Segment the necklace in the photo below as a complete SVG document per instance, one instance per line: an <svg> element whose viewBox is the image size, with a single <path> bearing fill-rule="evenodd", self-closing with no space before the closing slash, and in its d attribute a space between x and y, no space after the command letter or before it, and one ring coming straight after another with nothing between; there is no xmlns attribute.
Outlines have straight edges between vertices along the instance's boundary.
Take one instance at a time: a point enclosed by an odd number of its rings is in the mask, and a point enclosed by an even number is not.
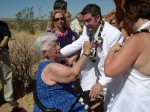
<svg viewBox="0 0 150 112"><path fill-rule="evenodd" d="M50 29L46 32L50 32L56 34L57 37L60 38L65 37L69 34L68 29L63 33L60 33L58 32L54 29Z"/></svg>
<svg viewBox="0 0 150 112"><path fill-rule="evenodd" d="M102 49L103 41L103 37L102 39L101 33L103 30L103 29L105 22L103 18L102 18L101 22L101 26L100 26L98 34L94 37L96 38L93 38L91 34L89 34L90 39L89 37L90 42L94 43L93 44L93 46L90 52L90 58L92 62L95 62L96 60L97 52L97 48L98 48Z"/></svg>
<svg viewBox="0 0 150 112"><path fill-rule="evenodd" d="M130 36L143 32L150 32L150 30L148 29L141 29L131 34L130 35Z"/></svg>
<svg viewBox="0 0 150 112"><path fill-rule="evenodd" d="M144 32L150 32L150 30L148 29L141 29L139 30L134 32L127 37L128 40L131 36L132 36L139 33Z"/></svg>

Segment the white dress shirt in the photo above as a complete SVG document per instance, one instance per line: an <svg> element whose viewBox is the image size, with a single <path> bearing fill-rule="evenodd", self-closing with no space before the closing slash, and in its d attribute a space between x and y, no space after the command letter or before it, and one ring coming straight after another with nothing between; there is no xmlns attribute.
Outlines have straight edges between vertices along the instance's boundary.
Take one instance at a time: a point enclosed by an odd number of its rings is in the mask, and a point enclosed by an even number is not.
<svg viewBox="0 0 150 112"><path fill-rule="evenodd" d="M83 91L88 90L90 90L93 85L98 81L101 85L106 86L111 80L111 78L106 77L104 74L104 62L107 54L109 50L114 44L118 42L122 42L123 40L123 38L121 32L116 28L109 24L110 23L105 22L105 24L102 32L101 35L103 39L103 48L101 49L98 48L97 57L96 62L93 63L90 59L90 57L89 56L84 65L84 66L81 71L80 79L80 83L83 90ZM77 40L71 44L66 46L67 47L62 48L61 51L62 55L66 57L74 53L82 48L84 41L89 41L89 38L87 34L86 27L84 27L83 32L83 33L78 40ZM95 34L96 36L98 32L99 30L99 28ZM81 53L82 55L82 50Z"/></svg>
<svg viewBox="0 0 150 112"><path fill-rule="evenodd" d="M114 98L118 91L118 86L122 81L122 77L112 78L114 79L105 76L104 71L104 65L105 59L111 47L116 43L121 43L123 42L123 38L122 34L118 29L106 22L105 23L102 33L101 31L101 35L103 39L103 44L102 49L98 48L96 62L93 63L90 59L90 57L88 57L81 71L81 73L79 77L80 79L80 84L82 88L83 91L88 90L90 90L95 83L99 82L104 88L105 99L104 100L104 108L106 112L110 107L112 103L113 98ZM68 45L61 49L61 51L62 55L66 57L76 52L81 49L82 49L84 42L85 41L89 41L89 37L87 33L86 27L84 27L83 30L83 32L79 39L72 43L73 44ZM100 26L99 27L95 34L96 35L98 34ZM81 55L82 53L84 51L81 51ZM107 86L107 84L108 84L110 85ZM107 87L106 89L106 85Z"/></svg>

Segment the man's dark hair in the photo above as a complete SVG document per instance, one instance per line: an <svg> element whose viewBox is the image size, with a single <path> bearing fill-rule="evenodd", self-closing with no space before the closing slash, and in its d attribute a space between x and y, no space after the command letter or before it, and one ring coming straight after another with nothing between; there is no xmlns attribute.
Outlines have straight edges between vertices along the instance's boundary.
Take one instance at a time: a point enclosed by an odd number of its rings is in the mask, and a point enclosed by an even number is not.
<svg viewBox="0 0 150 112"><path fill-rule="evenodd" d="M91 13L93 17L97 17L95 16L100 15L101 17L101 11L100 7L95 4L89 4L86 6L85 7L82 11L81 14L85 15L86 14Z"/></svg>
<svg viewBox="0 0 150 112"><path fill-rule="evenodd" d="M55 10L61 10L59 9L63 10L67 10L67 2L63 0L55 0L55 2L53 8Z"/></svg>

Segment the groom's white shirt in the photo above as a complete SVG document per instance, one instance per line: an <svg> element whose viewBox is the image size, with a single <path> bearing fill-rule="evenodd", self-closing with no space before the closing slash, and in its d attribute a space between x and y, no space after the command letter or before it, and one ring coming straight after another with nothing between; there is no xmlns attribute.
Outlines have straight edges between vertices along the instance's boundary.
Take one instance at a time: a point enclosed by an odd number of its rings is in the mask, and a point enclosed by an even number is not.
<svg viewBox="0 0 150 112"><path fill-rule="evenodd" d="M90 59L90 57L89 56L84 65L84 66L81 71L80 79L80 83L83 90L83 91L88 90L90 90L93 85L97 82L99 82L101 85L106 86L111 80L111 78L106 77L104 74L104 62L107 54L111 47L116 43L121 43L123 42L123 38L121 32L116 28L109 24L110 23L105 22L105 24L102 32L101 35L103 39L103 49L98 49L96 62L94 64ZM65 47L61 49L61 51L62 55L66 57L72 54L81 49L84 43L84 41L89 41L89 38L87 34L86 27L84 27L83 32L79 39L72 43L73 44L68 45ZM99 27L97 31L95 34L96 35L98 33L99 29ZM82 50L81 53L82 55Z"/></svg>

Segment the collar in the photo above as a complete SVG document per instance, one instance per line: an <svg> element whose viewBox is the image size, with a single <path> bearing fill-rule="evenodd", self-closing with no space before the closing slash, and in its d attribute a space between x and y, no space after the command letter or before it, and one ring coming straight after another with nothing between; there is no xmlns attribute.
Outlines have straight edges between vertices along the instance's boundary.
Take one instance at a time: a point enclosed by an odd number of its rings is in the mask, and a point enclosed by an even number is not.
<svg viewBox="0 0 150 112"><path fill-rule="evenodd" d="M141 26L140 27L137 31L138 31L145 28L150 25L150 21L148 21Z"/></svg>

